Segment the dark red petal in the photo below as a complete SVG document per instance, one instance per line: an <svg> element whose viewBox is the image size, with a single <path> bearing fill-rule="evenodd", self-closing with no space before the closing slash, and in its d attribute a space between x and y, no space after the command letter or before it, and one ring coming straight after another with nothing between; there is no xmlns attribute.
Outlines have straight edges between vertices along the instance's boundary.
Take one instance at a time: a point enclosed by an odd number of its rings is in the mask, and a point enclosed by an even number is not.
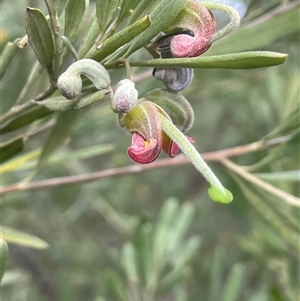
<svg viewBox="0 0 300 301"><path fill-rule="evenodd" d="M174 142L163 132L163 137L162 148L171 158L175 157L178 153L180 149L180 147ZM194 138L188 136L184 136L188 139L188 141L192 143L195 141Z"/></svg>
<svg viewBox="0 0 300 301"><path fill-rule="evenodd" d="M145 164L153 162L158 156L160 152L160 148L158 144L158 142L155 138L151 138L150 141L145 140L142 136L137 133L134 133L132 137L132 144L128 149L128 153L131 158L135 161L142 164Z"/></svg>

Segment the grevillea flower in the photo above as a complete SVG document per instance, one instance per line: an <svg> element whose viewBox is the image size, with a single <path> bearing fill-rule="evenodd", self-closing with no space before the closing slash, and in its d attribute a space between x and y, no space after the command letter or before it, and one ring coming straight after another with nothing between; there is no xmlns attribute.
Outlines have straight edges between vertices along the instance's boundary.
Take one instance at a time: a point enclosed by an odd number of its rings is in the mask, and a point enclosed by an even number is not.
<svg viewBox="0 0 300 301"><path fill-rule="evenodd" d="M132 144L128 149L129 156L136 162L144 164L153 162L159 155L162 150L172 157L176 156L180 149L178 145L172 141L170 137L161 129L160 116L164 116L171 123L173 123L171 118L165 110L160 105L166 104L166 111L170 110L167 97L173 96L168 94L179 95L168 91L159 89L152 92L154 92L151 96L151 92L145 95L146 97L134 109L127 113L124 119L124 124L128 131L132 133ZM181 115L174 119L177 121L180 120L180 125L178 127L187 129L191 126L192 120L181 121L183 116L178 107L173 105L172 110L173 108L172 116ZM152 101L146 100L152 98L154 100L159 97L159 105ZM187 140L193 143L194 139L186 136ZM182 105L186 105L184 101ZM192 110L190 106L188 108Z"/></svg>
<svg viewBox="0 0 300 301"><path fill-rule="evenodd" d="M128 153L131 158L136 162L144 164L153 162L159 155L161 150L162 142L162 130L161 130L159 113L155 105L149 101L144 101L128 113L126 115L124 119L125 126L129 132L133 133L132 140L132 145L128 149Z"/></svg>
<svg viewBox="0 0 300 301"><path fill-rule="evenodd" d="M208 50L211 45L210 41L216 30L216 24L215 19L211 11L208 9L198 1L194 0L188 0L184 8L168 26L163 30L167 37L162 37L158 47L158 51L170 51L173 57L181 58L186 57L196 57Z"/></svg>
<svg viewBox="0 0 300 301"><path fill-rule="evenodd" d="M179 13L172 22L167 25L160 34L157 35L147 46L148 51L155 57L157 57L157 52L160 53L161 58L174 58L196 57L208 50L211 45L211 40L216 31L216 24L214 16L210 10L209 10L197 0L187 0L185 7ZM186 68L155 68L153 71L153 76L165 83L167 89L173 92L177 92L182 90L189 86L193 78L193 70Z"/></svg>
<svg viewBox="0 0 300 301"><path fill-rule="evenodd" d="M144 98L139 100L139 103L130 111L124 116L124 124L128 131L132 133L132 143L128 150L128 154L134 161L144 164L153 162L159 155L162 150L166 152L170 157L174 157L178 153L179 149L189 158L194 165L210 183L209 194L212 200L223 203L227 203L231 202L233 198L231 192L225 188L203 160L200 155L191 143L194 139L184 135L184 131L188 130L192 124L193 118L189 111L191 108L189 104L183 101L183 106L181 106L180 98L178 93L173 93L166 90L157 89L146 94ZM172 113L173 119L169 116L168 112ZM146 99L153 99L151 101Z"/></svg>

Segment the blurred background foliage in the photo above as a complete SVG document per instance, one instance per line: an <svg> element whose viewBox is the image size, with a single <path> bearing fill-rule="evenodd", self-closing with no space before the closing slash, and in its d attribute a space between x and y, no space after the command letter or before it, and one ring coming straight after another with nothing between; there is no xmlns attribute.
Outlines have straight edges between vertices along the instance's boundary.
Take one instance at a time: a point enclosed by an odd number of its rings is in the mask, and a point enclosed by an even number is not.
<svg viewBox="0 0 300 301"><path fill-rule="evenodd" d="M226 206L211 202L206 193L207 185L199 173L190 165L168 167L120 177L106 178L91 183L58 187L33 191L22 191L2 196L1 205L2 234L10 249L9 263L1 285L2 300L18 301L23 300L90 300L97 301L174 300L178 301L207 300L291 301L299 298L299 207L292 206L239 175L232 169L218 163L209 163L222 182L234 193L234 201ZM202 153L250 143L265 139L287 136L294 138L278 146L246 154L233 159L238 167L248 166L244 170L295 196L299 196L299 5L298 1L227 0L245 15L240 29L212 46L207 55L253 50L269 50L289 54L286 63L277 67L249 70L195 70L195 77L191 86L183 92L194 108L196 122L188 134L196 139L195 146ZM115 114L111 114L109 102L97 103L77 122L69 136L33 179L38 180L92 172L132 164L126 152L130 142L130 134L120 128ZM1 183L3 187L21 181L29 175L34 167L56 116L49 115L15 131L2 134L3 141L29 132L23 152L2 165ZM15 56L1 83L1 114L7 112L18 98L36 60L32 48L26 47ZM42 1L27 0L22 2L1 1L1 51L8 42L24 35L24 17L27 6L37 7L46 13L46 7ZM47 76L43 72L25 98L30 100L47 87ZM152 89L163 86L150 76L136 85L140 95ZM124 70L110 71L113 85L124 76ZM149 58L144 50L132 54L135 60ZM134 75L142 74L148 68L134 68ZM90 12L95 8L95 1L90 2ZM60 1L60 12L64 6L64 1ZM222 14L217 18L222 22Z"/></svg>

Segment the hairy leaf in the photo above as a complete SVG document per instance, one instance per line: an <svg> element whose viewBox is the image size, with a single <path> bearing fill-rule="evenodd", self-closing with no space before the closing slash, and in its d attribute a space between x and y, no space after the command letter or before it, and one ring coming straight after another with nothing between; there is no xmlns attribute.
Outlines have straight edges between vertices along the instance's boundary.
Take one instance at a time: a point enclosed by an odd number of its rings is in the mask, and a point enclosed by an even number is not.
<svg viewBox="0 0 300 301"><path fill-rule="evenodd" d="M18 40L12 43L10 42L9 41L6 45L0 57L0 80L2 79L9 66L18 50Z"/></svg>
<svg viewBox="0 0 300 301"><path fill-rule="evenodd" d="M265 51L255 51L251 52L234 53L224 55L212 56L206 56L191 58L182 58L160 59L154 59L146 61L139 61L130 63L131 66L164 67L175 67L196 68L219 69L249 69L267 67L279 65L284 63L288 55L287 54Z"/></svg>
<svg viewBox="0 0 300 301"><path fill-rule="evenodd" d="M89 52L86 56L87 58L91 58L97 61L101 61L102 59L116 51L119 48L129 42L135 37L145 30L145 29L149 27L152 22L147 14L146 16L136 22L128 27L126 27L109 38L96 48Z"/></svg>
<svg viewBox="0 0 300 301"><path fill-rule="evenodd" d="M119 4L120 0L97 0L96 3L96 9L98 24L99 24L100 34L104 34L112 22L114 16Z"/></svg>
<svg viewBox="0 0 300 301"><path fill-rule="evenodd" d="M38 108L34 108L34 109L23 114L18 116L10 121L4 126L0 128L0 134L4 134L21 128L29 124L30 124L34 121L38 120L47 116L51 114L53 114L54 113L46 108L40 107L39 107Z"/></svg>
<svg viewBox="0 0 300 301"><path fill-rule="evenodd" d="M29 41L35 52L38 59L42 66L46 68L51 75L52 62L54 55L54 43L52 33L50 29L49 25L43 13L39 9L33 8L28 7L25 20L26 31L28 35Z"/></svg>
<svg viewBox="0 0 300 301"><path fill-rule="evenodd" d="M95 42L99 34L99 25L96 14L96 10L93 11L92 16L89 22L88 28L87 28L79 49L78 51L78 55L79 59L82 59L92 48L95 44Z"/></svg>
<svg viewBox="0 0 300 301"><path fill-rule="evenodd" d="M37 101L36 103L41 106L43 106L52 111L61 111L61 112L65 111L78 110L90 105L102 99L108 94L111 92L109 89L104 89L97 92L85 95L80 94L79 96L74 99L66 99L65 97L61 96L56 97L43 100L44 101Z"/></svg>
<svg viewBox="0 0 300 301"><path fill-rule="evenodd" d="M71 43L74 43L77 39L84 24L86 15L88 11L89 4L89 0L68 0L65 10L65 24L64 35L68 38Z"/></svg>

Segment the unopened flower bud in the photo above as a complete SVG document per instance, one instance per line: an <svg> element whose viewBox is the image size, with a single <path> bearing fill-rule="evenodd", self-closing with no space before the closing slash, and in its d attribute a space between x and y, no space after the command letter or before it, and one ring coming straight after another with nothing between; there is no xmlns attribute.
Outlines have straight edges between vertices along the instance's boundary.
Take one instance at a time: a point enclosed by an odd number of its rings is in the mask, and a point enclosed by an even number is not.
<svg viewBox="0 0 300 301"><path fill-rule="evenodd" d="M136 106L138 99L138 92L135 88L135 83L128 79L125 79L118 82L116 92L115 90L114 99L114 104L117 111L120 112L126 113L130 111Z"/></svg>
<svg viewBox="0 0 300 301"><path fill-rule="evenodd" d="M93 60L89 59L83 59L78 61L77 61L70 66L58 79L57 85L62 95L69 99L73 99L77 97L80 93L82 88L82 84L81 75L83 75L89 79L95 86L99 90L107 88L110 84L110 78L108 73L104 67L99 63Z"/></svg>
<svg viewBox="0 0 300 301"><path fill-rule="evenodd" d="M194 72L193 73L193 69L187 68L155 68L153 71L153 76L158 79L162 81L165 85L167 89L173 92L178 92L183 90L189 86L192 81Z"/></svg>

